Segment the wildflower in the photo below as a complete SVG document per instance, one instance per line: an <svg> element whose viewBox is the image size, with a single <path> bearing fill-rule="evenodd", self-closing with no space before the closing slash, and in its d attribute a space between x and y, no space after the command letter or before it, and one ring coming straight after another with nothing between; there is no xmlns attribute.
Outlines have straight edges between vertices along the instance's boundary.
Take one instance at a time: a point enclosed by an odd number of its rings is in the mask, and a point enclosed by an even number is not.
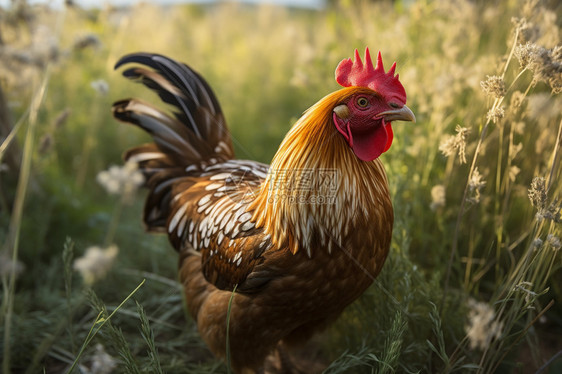
<svg viewBox="0 0 562 374"><path fill-rule="evenodd" d="M504 117L505 113L504 109L502 106L498 106L490 109L487 114L487 121L492 121L493 123L497 123L498 121Z"/></svg>
<svg viewBox="0 0 562 374"><path fill-rule="evenodd" d="M476 167L473 172L468 183L470 193L475 195L467 199L471 202L476 203L480 202L481 193L481 189L485 186L486 182L482 178L482 176L479 171L477 167Z"/></svg>
<svg viewBox="0 0 562 374"><path fill-rule="evenodd" d="M510 160L513 160L517 155L523 148L523 147L522 143L516 143L518 144L513 144L512 148L511 148L509 156ZM520 168L515 167L518 169ZM517 173L519 172L518 170Z"/></svg>
<svg viewBox="0 0 562 374"><path fill-rule="evenodd" d="M484 92L488 95L498 99L504 97L506 93L505 83L502 77L497 76L487 76L487 80L480 83Z"/></svg>
<svg viewBox="0 0 562 374"><path fill-rule="evenodd" d="M532 291L533 285L533 283L526 281L522 281L514 287L514 290L518 290L523 292L525 295L525 300L528 309L534 309L533 303L538 296L539 296L536 292Z"/></svg>
<svg viewBox="0 0 562 374"><path fill-rule="evenodd" d="M53 138L52 134L46 133L48 134L43 135L39 142L39 146L38 150L39 154L43 155L47 153L52 147L53 142Z"/></svg>
<svg viewBox="0 0 562 374"><path fill-rule="evenodd" d="M554 249L552 250L558 251L561 247L562 246L560 238L552 234L548 234L547 237L547 243Z"/></svg>
<svg viewBox="0 0 562 374"><path fill-rule="evenodd" d="M541 121L548 120L553 117L558 117L560 110L556 107L558 106L553 104L552 96L548 93L544 92L531 95L528 98L528 104L525 113L530 118L534 120Z"/></svg>
<svg viewBox="0 0 562 374"><path fill-rule="evenodd" d="M12 273L15 273L16 276L20 274L24 269L24 264L17 260L13 260L8 251L4 250L0 252L0 277L8 276Z"/></svg>
<svg viewBox="0 0 562 374"><path fill-rule="evenodd" d="M80 272L83 277L86 284L91 285L96 281L104 277L110 269L117 255L118 251L117 246L113 245L105 249L95 246L89 247L83 256L75 260L73 266L74 270Z"/></svg>
<svg viewBox="0 0 562 374"><path fill-rule="evenodd" d="M522 92L518 90L517 90L511 95L510 104L511 107L517 109L515 108L519 108L522 104L525 98L525 94Z"/></svg>
<svg viewBox="0 0 562 374"><path fill-rule="evenodd" d="M561 213L562 205L556 198L549 206L547 199L548 199L547 195L546 180L542 177L535 177L532 182L528 194L528 196L531 201L531 205L537 209L536 218L540 221L544 219L551 220L557 223L561 222L562 218Z"/></svg>
<svg viewBox="0 0 562 374"><path fill-rule="evenodd" d="M540 212L542 216L542 218L553 221L553 222L560 223L562 222L562 202L560 203L559 204L557 199L556 199L542 212Z"/></svg>
<svg viewBox="0 0 562 374"><path fill-rule="evenodd" d="M473 349L478 348L484 351L490 344L493 338L500 338L503 326L503 322L497 321L495 318L495 313L488 303L482 302L478 302L473 299L469 299L468 304L470 309L468 317L468 325L465 326L465 330L470 343L470 348Z"/></svg>
<svg viewBox="0 0 562 374"><path fill-rule="evenodd" d="M66 122L71 113L70 107L63 110L63 111L58 114L54 121L54 125L55 129L61 128Z"/></svg>
<svg viewBox="0 0 562 374"><path fill-rule="evenodd" d="M102 96L106 96L107 95L109 91L109 87L108 83L104 80L103 79L99 79L99 80L92 81L90 84L93 89L99 94Z"/></svg>
<svg viewBox="0 0 562 374"><path fill-rule="evenodd" d="M521 29L519 30L526 28L528 24L526 18L524 18L512 17L511 20L516 29Z"/></svg>
<svg viewBox="0 0 562 374"><path fill-rule="evenodd" d="M519 45L515 50L515 54L519 61L522 69L528 69L533 72L533 79L537 82L545 82L549 84L554 94L562 92L562 46L557 46L552 49L548 49L529 42L524 45Z"/></svg>
<svg viewBox="0 0 562 374"><path fill-rule="evenodd" d="M524 43L529 40L535 40L540 36L540 31L538 27L534 24L530 22L524 17L520 18L514 17L511 20L515 27L515 29L519 31L519 36L518 40L520 43Z"/></svg>
<svg viewBox="0 0 562 374"><path fill-rule="evenodd" d="M546 183L545 178L541 177L535 177L532 182L529 190L528 191L528 196L531 201L531 205L539 210L544 210L546 206L547 200Z"/></svg>
<svg viewBox="0 0 562 374"><path fill-rule="evenodd" d="M514 165L510 167L509 172L509 180L512 182L514 182L517 176L520 172L521 169L518 167Z"/></svg>
<svg viewBox="0 0 562 374"><path fill-rule="evenodd" d="M107 353L102 345L98 343L95 348L95 352L91 358L91 367L90 374L109 374L114 370L117 365L117 361L113 357Z"/></svg>
<svg viewBox="0 0 562 374"><path fill-rule="evenodd" d="M514 53L518 60L522 69L530 69L537 59L540 52L541 47L531 42L527 42L526 44L519 44L515 49Z"/></svg>
<svg viewBox="0 0 562 374"><path fill-rule="evenodd" d="M72 48L75 49L82 50L88 48L99 49L102 45L101 41L97 35L93 34L89 34L81 35L75 39Z"/></svg>
<svg viewBox="0 0 562 374"><path fill-rule="evenodd" d="M552 49L541 48L537 59L531 69L533 70L535 80L548 83L551 87L554 94L562 92L562 46L557 46Z"/></svg>
<svg viewBox="0 0 562 374"><path fill-rule="evenodd" d="M122 195L127 200L131 197L138 187L144 183L144 176L138 169L138 165L133 162L127 162L121 167L113 165L107 170L102 171L97 175L96 179L106 190L110 194Z"/></svg>
<svg viewBox="0 0 562 374"><path fill-rule="evenodd" d="M514 131L517 134L521 135L525 133L525 122L521 121L515 123L513 123Z"/></svg>
<svg viewBox="0 0 562 374"><path fill-rule="evenodd" d="M439 149L444 155L448 157L458 152L459 158L459 162L462 164L466 163L466 152L465 154L466 146L466 137L470 129L461 126L457 124L456 129L457 134L453 136L450 136L446 139L440 144Z"/></svg>
<svg viewBox="0 0 562 374"><path fill-rule="evenodd" d="M543 240L539 238L535 238L531 244L531 247L533 251L535 251L541 248L543 244Z"/></svg>
<svg viewBox="0 0 562 374"><path fill-rule="evenodd" d="M432 202L430 206L431 209L435 211L437 209L445 206L446 199L445 192L445 187L442 185L437 185L432 188L431 192Z"/></svg>

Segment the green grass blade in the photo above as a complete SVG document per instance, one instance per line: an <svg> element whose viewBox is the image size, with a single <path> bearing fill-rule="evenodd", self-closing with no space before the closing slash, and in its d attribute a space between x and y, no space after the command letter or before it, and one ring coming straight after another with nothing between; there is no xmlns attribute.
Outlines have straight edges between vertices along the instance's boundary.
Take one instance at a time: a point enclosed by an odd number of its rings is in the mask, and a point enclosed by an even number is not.
<svg viewBox="0 0 562 374"><path fill-rule="evenodd" d="M67 372L69 374L74 370L85 350L88 346L95 336L101 329L117 312L144 284L145 280L143 278L143 281L121 302L109 316L103 318L103 310L99 312L80 350L73 363Z"/></svg>
<svg viewBox="0 0 562 374"><path fill-rule="evenodd" d="M231 365L231 361L230 338L229 334L230 330L230 317L232 304L236 291L238 285L236 284L232 292L229 300L227 313L226 330L227 328L226 335L226 359L227 371L229 374L232 372Z"/></svg>

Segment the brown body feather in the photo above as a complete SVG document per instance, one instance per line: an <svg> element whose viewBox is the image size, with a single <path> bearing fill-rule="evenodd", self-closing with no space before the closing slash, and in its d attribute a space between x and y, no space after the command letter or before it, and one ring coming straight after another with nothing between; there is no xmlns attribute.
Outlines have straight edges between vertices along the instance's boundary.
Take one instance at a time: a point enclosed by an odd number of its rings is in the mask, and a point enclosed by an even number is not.
<svg viewBox="0 0 562 374"><path fill-rule="evenodd" d="M304 342L339 316L345 307L363 293L380 271L388 252L392 231L393 215L384 168L379 160L365 162L356 158L331 122L333 108L363 88L346 88L327 96L315 105L296 123L281 145L270 166L251 161L235 160L218 104L207 84L189 68L158 55L130 55L119 63L136 62L151 66L154 70L130 69L128 76L141 79L143 83L159 92L165 102L174 104L180 111L187 107L192 113L175 113L175 119L134 100L118 102L113 111L118 119L134 124L150 132L156 143L128 151L126 158L137 161L147 177L150 191L145 210L145 222L150 230L167 232L172 244L180 253L180 275L189 309L205 342L216 356L226 358L227 312L232 289L236 288L230 315L230 335L231 364L235 372L253 372L263 367L265 359L276 349ZM203 123L198 131L190 128L188 116ZM181 148L186 141L191 147Z"/></svg>

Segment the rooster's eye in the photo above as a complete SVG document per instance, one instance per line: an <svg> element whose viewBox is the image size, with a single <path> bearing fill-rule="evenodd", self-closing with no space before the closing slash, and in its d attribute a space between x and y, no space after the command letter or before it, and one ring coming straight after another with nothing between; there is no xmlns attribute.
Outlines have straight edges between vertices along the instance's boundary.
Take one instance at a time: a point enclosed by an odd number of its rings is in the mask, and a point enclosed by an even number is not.
<svg viewBox="0 0 562 374"><path fill-rule="evenodd" d="M369 104L369 102L365 97L361 97L357 99L357 105L362 108L366 108Z"/></svg>

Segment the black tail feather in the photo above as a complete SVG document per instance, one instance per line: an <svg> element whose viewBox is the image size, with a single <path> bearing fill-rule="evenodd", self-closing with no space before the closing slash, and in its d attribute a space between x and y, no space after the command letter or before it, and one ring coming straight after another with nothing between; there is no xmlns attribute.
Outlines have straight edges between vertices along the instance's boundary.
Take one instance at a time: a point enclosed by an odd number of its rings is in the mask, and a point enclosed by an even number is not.
<svg viewBox="0 0 562 374"><path fill-rule="evenodd" d="M123 74L127 78L137 80L156 92L164 103L172 105L174 109L173 114L175 120L147 104L137 100L121 101L114 105L115 117L122 121L132 123L143 128L154 136L154 132L149 130L153 125L148 123L144 128L138 114L146 115L150 111L149 119L158 114L156 121L163 119L165 126L169 127L188 143L197 148L201 143L205 144L200 154L196 154L199 160L185 159L185 155L181 155L184 161L192 163L213 157L218 145L222 142L227 145L222 147L220 158L228 159L233 157L231 141L219 103L211 88L201 76L186 65L157 54L137 53L125 56L116 63L115 69L132 62L150 67L152 70L137 67L125 70ZM186 132L180 128L190 130Z"/></svg>
<svg viewBox="0 0 562 374"><path fill-rule="evenodd" d="M145 205L144 220L149 231L164 231L176 185L186 186L195 183L195 178L200 170L199 165L207 163L212 159L216 162L225 161L234 157L231 140L221 108L213 92L205 80L188 66L157 54L137 53L123 56L115 65L116 69L126 64L133 63L143 65L149 68L135 67L126 70L122 73L127 78L138 81L157 93L163 102L172 106L172 110L170 114L136 98L116 102L113 106L113 115L117 120L140 127L154 138L154 143L142 145L127 151L123 157L127 160L137 162L147 181L146 186L151 189Z"/></svg>

